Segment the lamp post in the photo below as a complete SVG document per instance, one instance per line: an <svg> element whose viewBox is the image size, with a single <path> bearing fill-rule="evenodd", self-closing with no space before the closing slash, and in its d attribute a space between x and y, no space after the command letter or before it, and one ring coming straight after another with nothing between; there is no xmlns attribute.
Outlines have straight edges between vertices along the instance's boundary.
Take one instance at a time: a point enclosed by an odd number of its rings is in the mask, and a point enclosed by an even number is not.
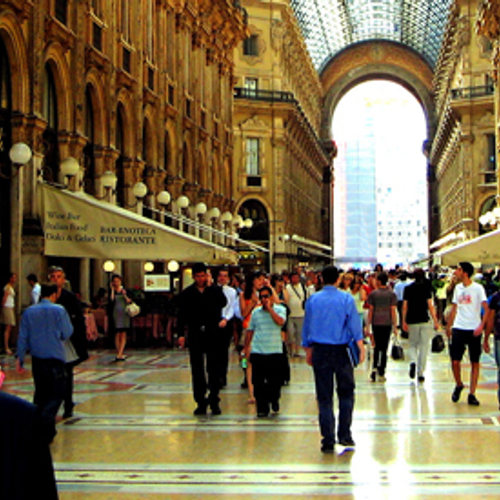
<svg viewBox="0 0 500 500"><path fill-rule="evenodd" d="M207 212L207 207L205 203L201 202L199 202L195 207L195 213L196 221L198 224L196 226L195 235L198 237L202 236L199 224L201 223L203 217Z"/></svg>
<svg viewBox="0 0 500 500"><path fill-rule="evenodd" d="M157 202L158 204L161 208L162 213L160 215L160 219L162 223L167 224L167 217L166 217L164 212L166 211L167 206L171 201L171 196L169 192L165 190L163 190L157 194ZM168 225L171 225L171 219L169 216L168 221Z"/></svg>
<svg viewBox="0 0 500 500"><path fill-rule="evenodd" d="M67 157L60 165L60 172L64 179L64 183L65 187L70 187L71 179L77 175L80 170L80 166L77 160L72 157Z"/></svg>
<svg viewBox="0 0 500 500"><path fill-rule="evenodd" d="M176 291L179 280L178 279L173 277L172 275L174 275L179 271L180 267L180 266L179 262L175 260L170 260L167 265L167 268L171 276L170 277L170 287L171 291Z"/></svg>
<svg viewBox="0 0 500 500"><path fill-rule="evenodd" d="M219 209L220 208L214 207L207 211L206 217L209 219L209 224L213 230L217 220L220 217L221 213ZM214 235L213 231L212 231L210 235L209 241L213 242L214 240Z"/></svg>
<svg viewBox="0 0 500 500"><path fill-rule="evenodd" d="M30 147L26 143L19 142L12 146L9 152L9 157L12 163L12 167L15 169L13 173L11 169L10 175L4 174L0 169L0 176L10 180L17 176L20 170L20 168L27 164L31 160L32 156L32 152Z"/></svg>
<svg viewBox="0 0 500 500"><path fill-rule="evenodd" d="M184 195L182 195L177 198L176 203L177 207L179 210L180 217L179 224L179 230L183 231L183 220L184 216L183 214L183 210L189 207L190 201L188 197Z"/></svg>
<svg viewBox="0 0 500 500"><path fill-rule="evenodd" d="M145 183L138 181L140 182L136 182L132 188L132 192L136 199L137 213L141 215L143 214L143 201L148 193L148 188Z"/></svg>
<svg viewBox="0 0 500 500"><path fill-rule="evenodd" d="M108 170L102 174L100 179L101 181L101 185L105 192L104 196L97 199L106 199L106 201L111 202L112 195L116 192L117 177L114 172Z"/></svg>
<svg viewBox="0 0 500 500"><path fill-rule="evenodd" d="M111 274L115 271L116 267L115 263L111 260L108 260L103 263L103 269L107 274L108 278L107 283L108 294L109 293L111 278Z"/></svg>
<svg viewBox="0 0 500 500"><path fill-rule="evenodd" d="M223 244L226 245L227 243L227 234L231 233L231 228L230 226L233 219L233 216L231 212L227 211L221 215L221 220L223 224L223 230L225 234Z"/></svg>

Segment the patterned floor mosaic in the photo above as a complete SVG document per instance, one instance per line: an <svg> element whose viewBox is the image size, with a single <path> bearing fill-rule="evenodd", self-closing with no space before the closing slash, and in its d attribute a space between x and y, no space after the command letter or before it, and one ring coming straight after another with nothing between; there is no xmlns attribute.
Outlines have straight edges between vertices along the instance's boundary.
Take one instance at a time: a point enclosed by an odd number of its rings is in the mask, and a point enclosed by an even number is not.
<svg viewBox="0 0 500 500"><path fill-rule="evenodd" d="M483 355L479 392L480 408L466 405L465 391L461 402L453 404L450 399L453 384L446 354L431 355L425 383L418 384L408 378L408 363L390 361L386 384L369 382L369 366L357 368L356 407L353 426L356 450L351 452L338 448L333 455L324 455L320 451L312 372L302 357L292 359L292 383L283 389L280 415L257 420L254 405L247 403L248 394L240 386L242 375L235 355L232 360L226 389L222 391L222 416L194 417L187 352L153 349L130 352L126 363L115 363L113 353L102 350L93 352L90 360L75 370L75 416L60 423L52 450L61 500L100 500L221 498L244 499L328 498L353 499L429 499L446 497L475 499L500 498L500 415L497 398L497 371L491 356ZM5 390L30 400L34 391L30 373L16 375L13 359L4 357L0 359L7 374Z"/></svg>

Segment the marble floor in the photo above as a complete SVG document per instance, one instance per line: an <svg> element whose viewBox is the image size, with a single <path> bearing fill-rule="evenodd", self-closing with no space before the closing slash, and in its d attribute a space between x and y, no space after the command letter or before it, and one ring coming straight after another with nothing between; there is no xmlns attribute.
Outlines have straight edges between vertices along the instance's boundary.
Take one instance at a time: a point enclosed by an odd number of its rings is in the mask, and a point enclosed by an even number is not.
<svg viewBox="0 0 500 500"><path fill-rule="evenodd" d="M125 363L114 363L114 353L103 350L93 351L91 359L76 369L75 416L59 423L57 436L52 449L61 500L201 499L251 499L326 498L334 495L340 499L405 499L464 498L473 499L500 498L500 415L496 394L496 367L491 356L483 354L478 407L467 406L465 390L460 402L454 405L450 399L453 383L446 353L431 354L425 382L419 385L408 378L408 362L390 360L386 383L370 383L368 365L356 369L357 386L353 433L357 445L355 452L321 454L312 373L302 357L291 359L292 381L283 391L280 415L257 420L254 405L248 404L246 392L240 388L241 372L234 354L226 388L222 393L222 416L194 418L187 352L178 350L128 350L129 357ZM13 358L0 359L7 374L4 390L30 400L33 389L30 373L16 375Z"/></svg>

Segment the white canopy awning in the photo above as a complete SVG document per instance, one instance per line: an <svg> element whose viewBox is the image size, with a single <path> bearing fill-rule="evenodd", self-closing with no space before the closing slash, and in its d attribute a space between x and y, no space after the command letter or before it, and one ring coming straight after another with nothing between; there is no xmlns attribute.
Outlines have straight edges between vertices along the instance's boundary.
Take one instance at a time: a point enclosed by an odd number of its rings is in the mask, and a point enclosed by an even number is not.
<svg viewBox="0 0 500 500"><path fill-rule="evenodd" d="M440 260L442 265L455 265L463 261L476 262L483 264L500 264L500 230L496 230L463 243L436 253L437 260Z"/></svg>
<svg viewBox="0 0 500 500"><path fill-rule="evenodd" d="M118 260L177 260L183 262L192 262L201 261L211 264L235 264L238 260L238 254L229 249L175 229L107 202L98 200L82 192L73 192L40 183L41 216L45 239L45 255Z"/></svg>

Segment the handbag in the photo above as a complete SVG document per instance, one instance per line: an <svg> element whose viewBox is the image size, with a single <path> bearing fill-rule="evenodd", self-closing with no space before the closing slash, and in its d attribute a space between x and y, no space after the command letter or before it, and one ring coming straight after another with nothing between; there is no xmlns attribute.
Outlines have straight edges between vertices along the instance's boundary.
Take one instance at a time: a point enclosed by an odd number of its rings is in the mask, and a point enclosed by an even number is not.
<svg viewBox="0 0 500 500"><path fill-rule="evenodd" d="M393 338L393 343L391 351L391 356L393 360L404 360L404 351L396 335Z"/></svg>
<svg viewBox="0 0 500 500"><path fill-rule="evenodd" d="M354 368L358 366L360 357L360 350L356 340L352 339L348 342L347 346L347 350L351 363L351 364Z"/></svg>
<svg viewBox="0 0 500 500"><path fill-rule="evenodd" d="M70 339L67 339L63 341L63 346L66 364L71 363L73 363L79 359L79 357L77 353L73 344Z"/></svg>
<svg viewBox="0 0 500 500"><path fill-rule="evenodd" d="M441 334L437 333L433 338L431 344L431 351L434 353L441 353L445 348L445 343L443 338Z"/></svg>
<svg viewBox="0 0 500 500"><path fill-rule="evenodd" d="M125 309L127 315L132 318L140 314L141 309L140 308L136 303L132 302L126 306Z"/></svg>

